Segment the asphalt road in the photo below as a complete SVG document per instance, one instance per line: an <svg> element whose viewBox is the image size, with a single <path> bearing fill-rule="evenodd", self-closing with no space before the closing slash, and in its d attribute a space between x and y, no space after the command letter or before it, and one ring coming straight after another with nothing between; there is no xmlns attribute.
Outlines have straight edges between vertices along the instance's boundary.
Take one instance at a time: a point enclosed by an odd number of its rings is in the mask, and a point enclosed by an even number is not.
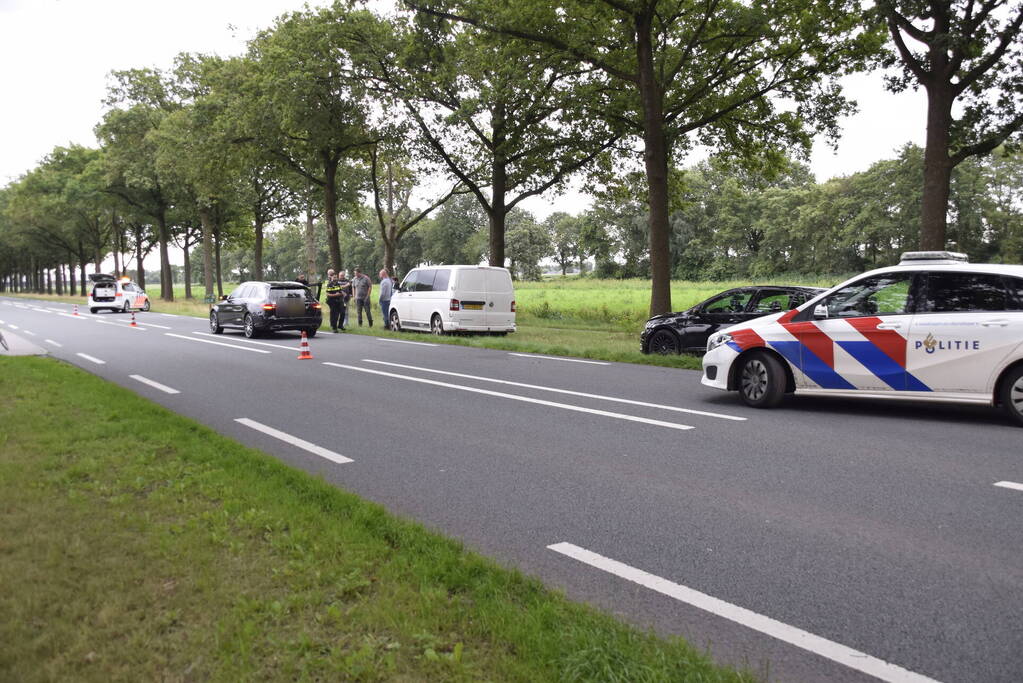
<svg viewBox="0 0 1023 683"><path fill-rule="evenodd" d="M992 408L791 398L778 410L758 411L743 407L735 396L703 388L696 372L625 364L585 362L447 345L390 341L364 336L322 334L309 341L314 360L298 361L299 334L285 332L250 342L233 330L213 337L203 320L156 313L138 314L139 327L131 328L126 314L70 315L71 305L0 298L0 329L45 348L49 353L406 516L462 540L470 547L641 626L683 636L721 662L747 667L771 680L1023 681L1023 432Z"/></svg>

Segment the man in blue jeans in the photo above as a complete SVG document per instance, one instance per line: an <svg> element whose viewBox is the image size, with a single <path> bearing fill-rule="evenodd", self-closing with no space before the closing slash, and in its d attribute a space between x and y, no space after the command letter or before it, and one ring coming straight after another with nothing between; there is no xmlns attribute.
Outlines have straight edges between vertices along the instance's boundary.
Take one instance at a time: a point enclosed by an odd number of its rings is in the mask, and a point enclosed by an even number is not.
<svg viewBox="0 0 1023 683"><path fill-rule="evenodd" d="M392 294L392 289L393 285L386 269L382 269L379 273L380 281L379 303L382 314L382 318L385 329L390 329L389 316L389 306Z"/></svg>

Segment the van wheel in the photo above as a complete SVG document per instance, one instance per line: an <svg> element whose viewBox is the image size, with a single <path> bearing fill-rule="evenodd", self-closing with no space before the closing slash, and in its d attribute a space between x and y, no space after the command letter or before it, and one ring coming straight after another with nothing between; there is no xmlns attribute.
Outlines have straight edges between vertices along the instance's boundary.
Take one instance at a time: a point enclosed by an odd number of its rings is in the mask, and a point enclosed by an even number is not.
<svg viewBox="0 0 1023 683"><path fill-rule="evenodd" d="M390 328L392 331L399 332L401 331L401 325L399 315L396 309L392 309L390 312Z"/></svg>
<svg viewBox="0 0 1023 683"><path fill-rule="evenodd" d="M749 406L757 408L767 408L776 406L782 399L785 389L785 372L778 360L769 354L761 352L755 352L745 358L739 370L739 391L741 399Z"/></svg>
<svg viewBox="0 0 1023 683"><path fill-rule="evenodd" d="M434 314L431 320L431 333L438 336L446 334L443 328L442 320L439 314Z"/></svg>
<svg viewBox="0 0 1023 683"><path fill-rule="evenodd" d="M210 329L213 334L222 334L224 329L219 323L216 311L211 311L210 316Z"/></svg>
<svg viewBox="0 0 1023 683"><path fill-rule="evenodd" d="M1009 372L1001 384L999 399L1004 408L1011 418L1023 426L1023 366L1018 366Z"/></svg>

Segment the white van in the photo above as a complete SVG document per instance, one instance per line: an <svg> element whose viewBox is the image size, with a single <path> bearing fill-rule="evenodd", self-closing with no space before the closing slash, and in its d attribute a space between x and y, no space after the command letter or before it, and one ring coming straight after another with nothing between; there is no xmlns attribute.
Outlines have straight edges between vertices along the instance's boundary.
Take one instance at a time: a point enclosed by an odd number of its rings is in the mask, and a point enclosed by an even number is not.
<svg viewBox="0 0 1023 683"><path fill-rule="evenodd" d="M392 295L388 318L392 330L413 329L428 330L437 335L449 332L489 332L503 334L515 331L515 299L511 276L507 269L498 267L460 265L422 267L411 270L406 276L397 292Z"/></svg>

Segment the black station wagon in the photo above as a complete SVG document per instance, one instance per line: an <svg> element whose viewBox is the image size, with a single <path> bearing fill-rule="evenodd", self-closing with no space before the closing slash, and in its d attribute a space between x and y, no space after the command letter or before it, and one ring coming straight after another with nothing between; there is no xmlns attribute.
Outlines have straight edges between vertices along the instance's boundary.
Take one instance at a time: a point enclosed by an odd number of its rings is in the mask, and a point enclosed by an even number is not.
<svg viewBox="0 0 1023 683"><path fill-rule="evenodd" d="M791 310L825 290L820 288L796 286L749 286L725 291L685 311L658 315L648 320L641 335L641 349L642 353L676 354L684 352L704 354L709 336L723 328L775 312Z"/></svg>
<svg viewBox="0 0 1023 683"><path fill-rule="evenodd" d="M263 332L286 330L305 330L310 338L315 335L322 322L321 306L307 287L297 282L245 282L212 306L210 313L210 329L215 334L221 334L226 327L242 329L246 337L252 338Z"/></svg>

